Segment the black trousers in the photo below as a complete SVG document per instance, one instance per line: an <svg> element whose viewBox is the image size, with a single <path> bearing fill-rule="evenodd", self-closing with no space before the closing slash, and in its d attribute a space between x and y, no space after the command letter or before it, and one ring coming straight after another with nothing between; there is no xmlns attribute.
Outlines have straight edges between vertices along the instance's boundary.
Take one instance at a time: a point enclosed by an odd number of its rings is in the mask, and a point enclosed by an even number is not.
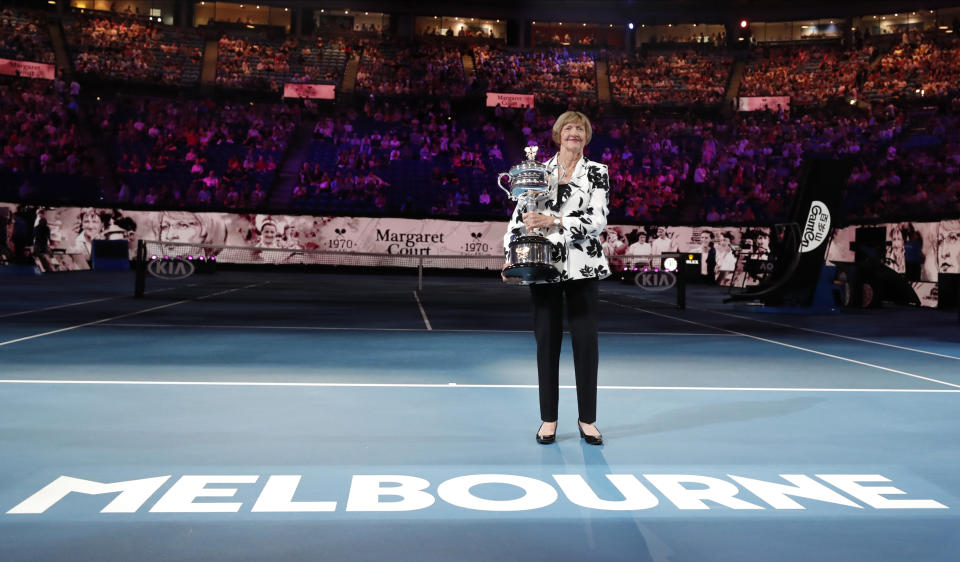
<svg viewBox="0 0 960 562"><path fill-rule="evenodd" d="M589 279L530 285L534 309L534 327L537 345L537 357L541 419L546 422L555 422L558 418L559 384L559 365L563 328L563 306L566 299L568 327L571 335L576 380L579 420L585 423L594 423L596 419L598 366L599 362L597 309L598 305L598 279Z"/></svg>

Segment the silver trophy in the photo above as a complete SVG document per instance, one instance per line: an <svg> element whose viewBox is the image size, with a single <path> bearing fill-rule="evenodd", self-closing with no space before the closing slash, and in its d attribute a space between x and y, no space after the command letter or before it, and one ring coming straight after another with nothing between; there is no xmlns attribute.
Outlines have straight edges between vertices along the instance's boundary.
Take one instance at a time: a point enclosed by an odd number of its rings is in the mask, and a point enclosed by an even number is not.
<svg viewBox="0 0 960 562"><path fill-rule="evenodd" d="M535 161L538 146L529 146L524 148L526 160L512 167L508 173L498 174L497 184L512 200L526 203L529 210L533 210L538 199L550 196L558 181L551 181L551 175L559 169L561 178L566 171L558 164L550 169L546 164ZM531 233L513 239L509 244L508 263L502 274L506 277L519 280L521 284L529 284L540 281L549 281L559 276L559 272L553 265L551 261L552 246L548 239L541 234L539 229L534 229ZM503 185L504 177L508 178L509 189Z"/></svg>

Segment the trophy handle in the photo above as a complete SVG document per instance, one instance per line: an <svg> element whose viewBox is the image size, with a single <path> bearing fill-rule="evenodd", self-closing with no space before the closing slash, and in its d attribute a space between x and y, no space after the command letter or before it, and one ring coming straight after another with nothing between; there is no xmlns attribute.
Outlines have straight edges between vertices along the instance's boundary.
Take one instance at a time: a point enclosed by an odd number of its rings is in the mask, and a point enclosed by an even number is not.
<svg viewBox="0 0 960 562"><path fill-rule="evenodd" d="M509 178L509 173L500 173L497 177L497 186L509 196L511 196L511 191L502 185L502 178L505 176Z"/></svg>

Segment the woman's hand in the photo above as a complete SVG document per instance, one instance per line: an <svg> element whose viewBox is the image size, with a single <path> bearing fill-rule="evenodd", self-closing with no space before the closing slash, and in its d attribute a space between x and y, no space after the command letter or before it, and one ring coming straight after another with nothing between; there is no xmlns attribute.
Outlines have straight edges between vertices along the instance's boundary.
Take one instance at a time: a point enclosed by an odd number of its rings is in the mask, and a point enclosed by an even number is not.
<svg viewBox="0 0 960 562"><path fill-rule="evenodd" d="M529 231L535 228L543 228L555 226L554 221L555 217L550 216L537 213L529 212L522 215L523 222L527 230Z"/></svg>

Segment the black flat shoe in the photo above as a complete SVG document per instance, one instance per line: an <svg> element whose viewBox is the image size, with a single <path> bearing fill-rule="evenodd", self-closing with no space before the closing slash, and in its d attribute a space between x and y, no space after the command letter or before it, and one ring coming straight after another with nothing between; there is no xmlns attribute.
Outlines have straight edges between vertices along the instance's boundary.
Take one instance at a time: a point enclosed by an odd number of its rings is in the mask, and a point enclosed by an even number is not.
<svg viewBox="0 0 960 562"><path fill-rule="evenodd" d="M578 419L577 423L581 438L583 438L586 443L592 445L603 445L603 440L602 435L596 436L585 434L581 426L581 423Z"/></svg>
<svg viewBox="0 0 960 562"><path fill-rule="evenodd" d="M542 444L551 444L555 442L556 437L556 433L549 435L541 435L538 430L536 436L537 443Z"/></svg>

